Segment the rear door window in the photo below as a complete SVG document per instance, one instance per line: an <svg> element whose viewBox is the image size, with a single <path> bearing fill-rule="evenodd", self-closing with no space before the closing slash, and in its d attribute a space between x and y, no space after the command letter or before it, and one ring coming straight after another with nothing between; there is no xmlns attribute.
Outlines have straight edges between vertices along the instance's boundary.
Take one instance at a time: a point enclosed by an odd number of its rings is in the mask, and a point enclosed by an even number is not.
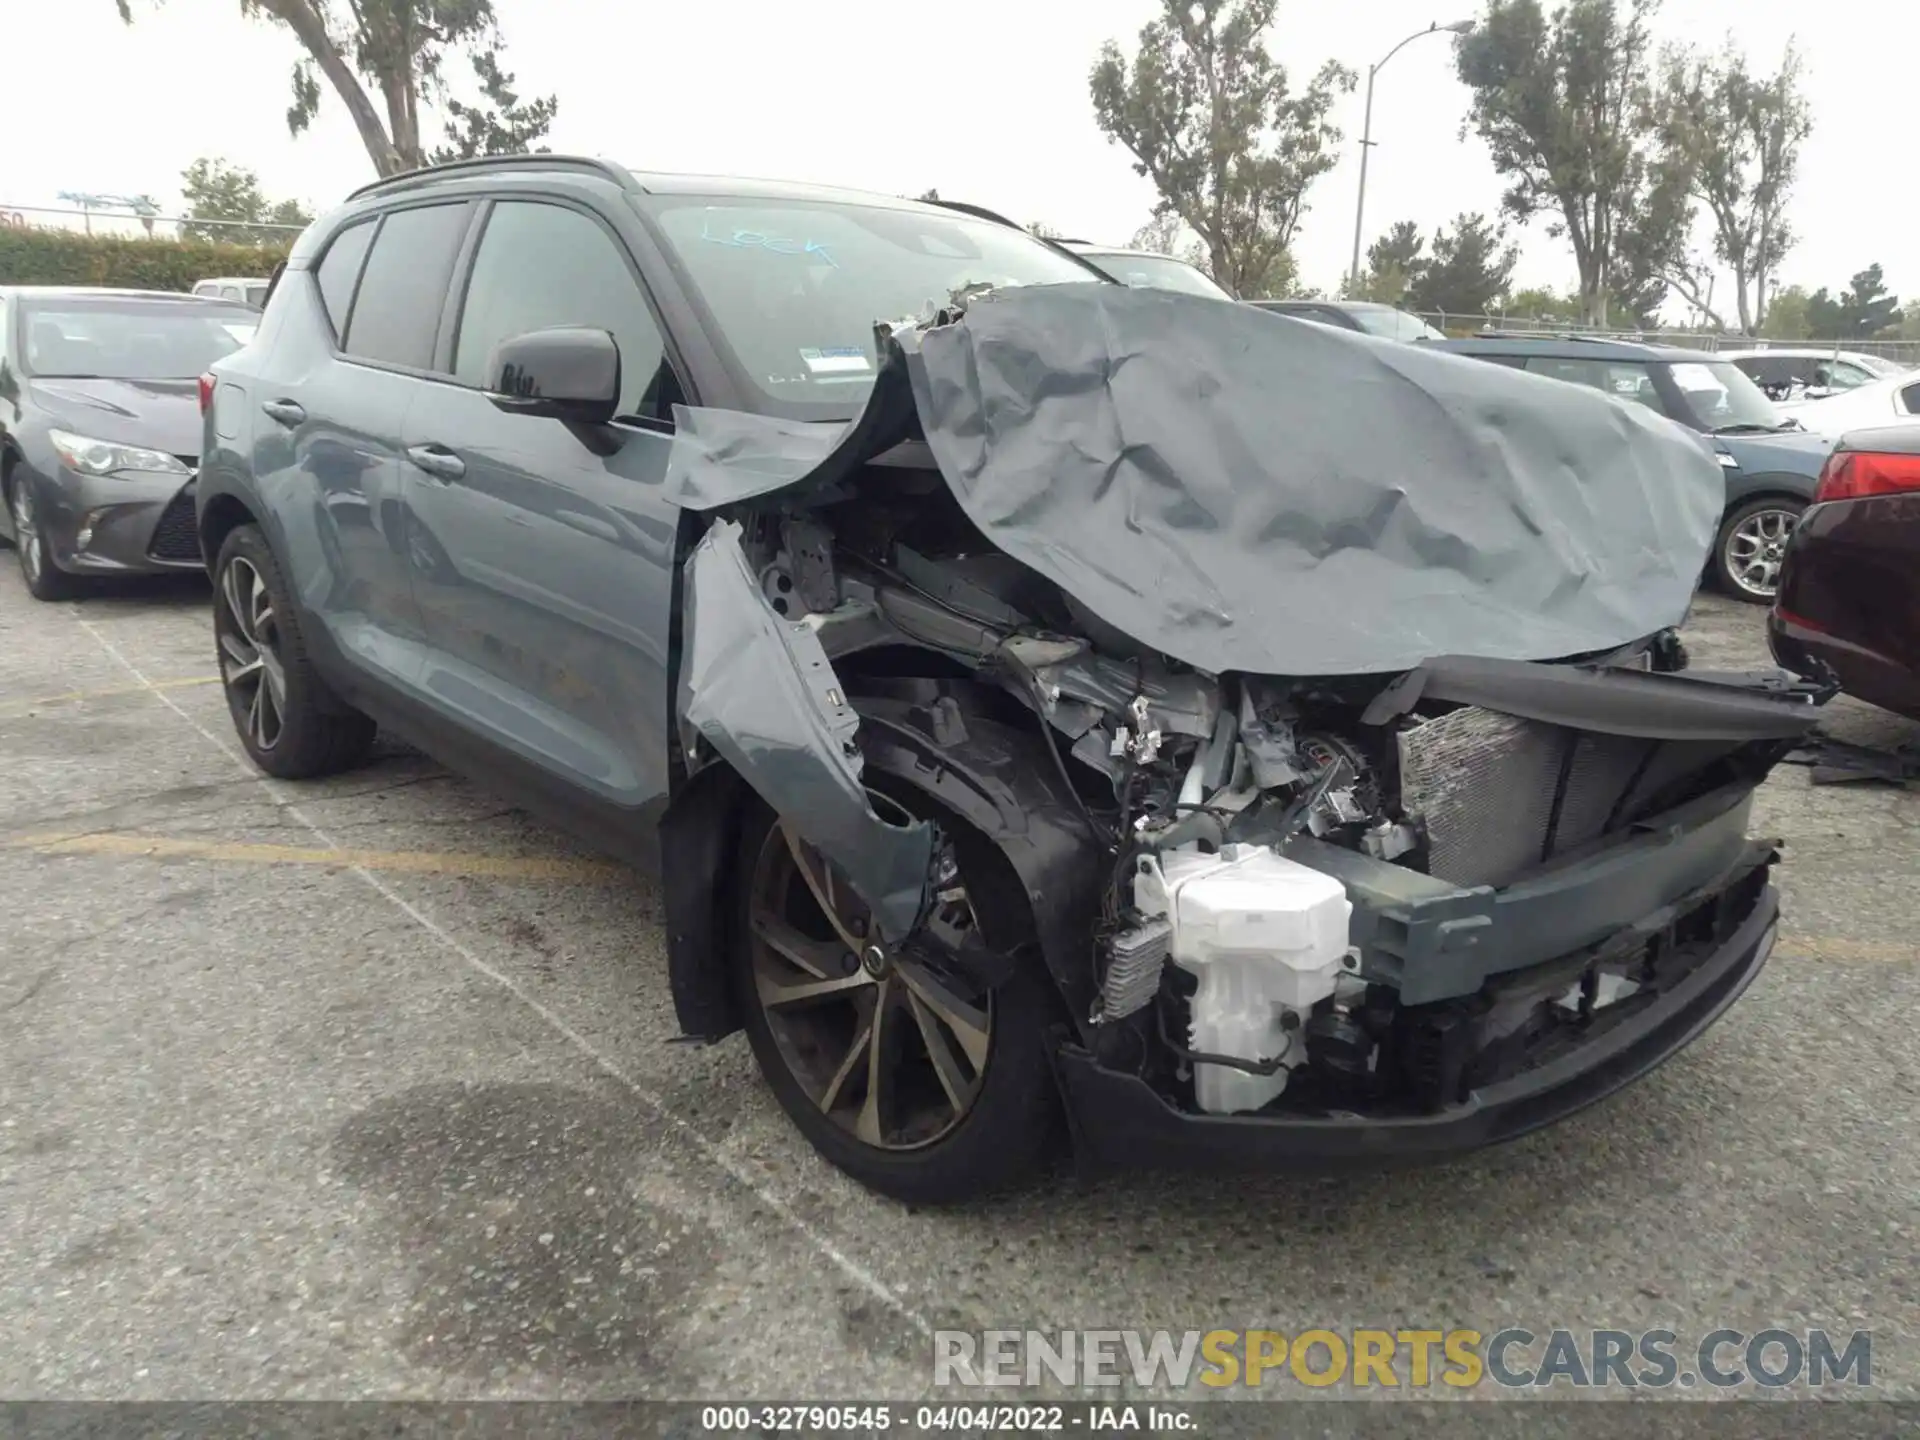
<svg viewBox="0 0 1920 1440"><path fill-rule="evenodd" d="M1798 366L1791 357L1760 356L1743 358L1735 362L1736 366L1778 399L1798 381Z"/></svg>
<svg viewBox="0 0 1920 1440"><path fill-rule="evenodd" d="M1531 357L1525 364L1529 371L1601 391L1618 399L1634 401L1665 413L1648 367L1640 364L1559 357Z"/></svg>
<svg viewBox="0 0 1920 1440"><path fill-rule="evenodd" d="M1904 387L1900 392L1901 406L1908 415L1920 415L1920 382Z"/></svg>
<svg viewBox="0 0 1920 1440"><path fill-rule="evenodd" d="M465 201L395 210L384 217L359 281L342 348L348 354L377 362L422 370L431 368L438 326L457 253L467 225L469 206Z"/></svg>
<svg viewBox="0 0 1920 1440"><path fill-rule="evenodd" d="M330 244L316 271L316 281L336 338L344 334L354 292L377 222L370 218L341 231Z"/></svg>
<svg viewBox="0 0 1920 1440"><path fill-rule="evenodd" d="M635 274L615 237L584 212L553 203L502 201L492 208L477 248L455 340L454 375L466 385L485 387L490 353L502 340L537 330L560 327L587 327L610 331L620 351L622 386L619 414L666 420L676 392L664 358L664 341Z"/></svg>

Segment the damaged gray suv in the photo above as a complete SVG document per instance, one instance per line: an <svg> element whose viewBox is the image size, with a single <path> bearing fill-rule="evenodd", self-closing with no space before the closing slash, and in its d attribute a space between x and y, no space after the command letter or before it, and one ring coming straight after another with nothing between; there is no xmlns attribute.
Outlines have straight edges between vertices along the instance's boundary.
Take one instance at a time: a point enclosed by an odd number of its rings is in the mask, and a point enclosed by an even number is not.
<svg viewBox="0 0 1920 1440"><path fill-rule="evenodd" d="M214 641L237 733L263 771L298 779L355 765L381 726L620 855L664 869L671 993L685 1035L709 1043L743 1029L776 1099L825 1158L882 1193L944 1202L1018 1181L1059 1152L1089 1163L1322 1169L1426 1160L1512 1137L1562 1117L1648 1072L1714 1022L1766 963L1777 921L1773 845L1746 834L1754 787L1812 725L1826 691L1788 676L1685 673L1674 639L1721 512L1722 475L1693 439L1641 408L1526 374L1186 295L1110 284L1069 254L979 212L794 185L634 174L601 162L545 155L462 163L376 182L304 234L272 289L256 339L208 376L197 524L215 581Z"/></svg>

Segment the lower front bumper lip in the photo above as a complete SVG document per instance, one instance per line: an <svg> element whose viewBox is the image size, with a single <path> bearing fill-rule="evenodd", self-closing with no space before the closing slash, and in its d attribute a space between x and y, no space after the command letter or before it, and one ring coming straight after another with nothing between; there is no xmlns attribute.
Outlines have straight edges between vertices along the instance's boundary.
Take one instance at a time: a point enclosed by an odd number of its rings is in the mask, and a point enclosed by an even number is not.
<svg viewBox="0 0 1920 1440"><path fill-rule="evenodd" d="M1436 1114L1385 1118L1204 1115L1176 1110L1139 1077L1103 1068L1089 1052L1068 1044L1055 1053L1055 1063L1080 1156L1094 1164L1120 1168L1158 1167L1250 1171L1330 1172L1376 1169L1440 1160L1521 1136L1573 1114L1640 1078L1692 1042L1734 1003L1764 966L1774 945L1779 910L1777 890L1768 885L1749 916L1723 946L1653 1004L1561 1058L1471 1093L1467 1101Z"/></svg>
<svg viewBox="0 0 1920 1440"><path fill-rule="evenodd" d="M205 570L201 559L153 554L159 523L184 492L190 508L193 477L168 476L96 479L67 476L42 507L44 532L58 567L78 574L125 575Z"/></svg>

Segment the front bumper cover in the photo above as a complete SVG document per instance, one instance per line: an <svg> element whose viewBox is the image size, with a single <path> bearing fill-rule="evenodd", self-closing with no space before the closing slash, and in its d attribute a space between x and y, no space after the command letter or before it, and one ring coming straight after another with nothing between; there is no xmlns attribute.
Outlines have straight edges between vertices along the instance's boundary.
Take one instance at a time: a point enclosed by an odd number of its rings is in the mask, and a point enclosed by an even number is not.
<svg viewBox="0 0 1920 1440"><path fill-rule="evenodd" d="M59 569L87 575L140 574L205 570L196 545L190 555L185 545L159 545L158 528L178 501L189 520L192 516L194 475L162 474L83 476L62 470L52 477L36 471L36 507L52 559ZM85 546L80 545L82 530L87 531Z"/></svg>
<svg viewBox="0 0 1920 1440"><path fill-rule="evenodd" d="M1655 999L1554 1059L1469 1092L1464 1101L1435 1113L1385 1116L1208 1115L1178 1110L1138 1076L1105 1068L1086 1049L1063 1043L1053 1057L1080 1158L1094 1166L1333 1172L1378 1169L1434 1161L1513 1139L1569 1116L1645 1075L1693 1041L1736 1000L1765 965L1773 947L1779 915L1778 892L1767 884L1749 912L1715 950Z"/></svg>

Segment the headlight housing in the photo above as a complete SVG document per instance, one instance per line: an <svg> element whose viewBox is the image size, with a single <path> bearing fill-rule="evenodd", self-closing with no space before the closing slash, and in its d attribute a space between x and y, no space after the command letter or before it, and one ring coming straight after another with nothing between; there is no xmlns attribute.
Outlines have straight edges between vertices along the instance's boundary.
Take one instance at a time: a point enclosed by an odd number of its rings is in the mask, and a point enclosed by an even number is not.
<svg viewBox="0 0 1920 1440"><path fill-rule="evenodd" d="M98 476L129 472L185 475L191 473L189 467L173 455L152 449L85 437L58 429L48 429L48 440L66 468L83 475Z"/></svg>

